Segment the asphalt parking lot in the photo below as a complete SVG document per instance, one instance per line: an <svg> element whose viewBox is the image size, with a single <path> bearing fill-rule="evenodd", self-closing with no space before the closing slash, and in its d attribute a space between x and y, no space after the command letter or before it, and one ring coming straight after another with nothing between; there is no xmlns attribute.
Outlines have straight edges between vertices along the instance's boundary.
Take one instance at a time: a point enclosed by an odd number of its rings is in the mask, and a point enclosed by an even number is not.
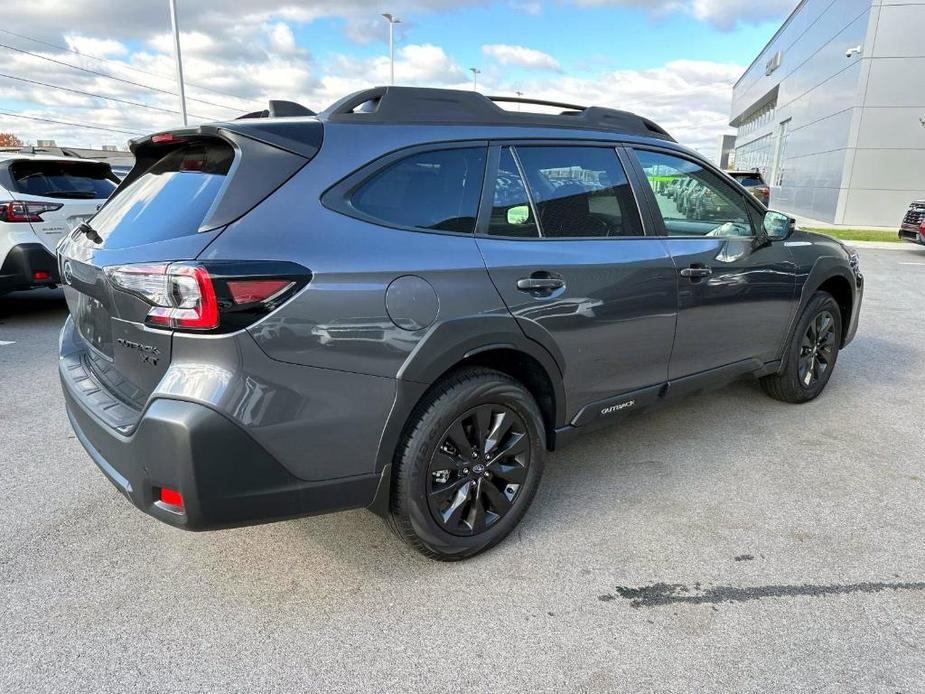
<svg viewBox="0 0 925 694"><path fill-rule="evenodd" d="M754 383L742 383L587 437L550 458L540 492L518 532L498 548L474 560L450 565L430 562L404 547L374 515L359 511L216 533L190 534L160 524L132 508L96 469L69 429L56 377L56 339L66 312L59 292L42 291L0 298L0 692L251 691L399 691L920 692L925 690L925 431L925 249L861 250L867 292L857 341L841 355L833 378L821 399L800 407L768 400Z"/></svg>

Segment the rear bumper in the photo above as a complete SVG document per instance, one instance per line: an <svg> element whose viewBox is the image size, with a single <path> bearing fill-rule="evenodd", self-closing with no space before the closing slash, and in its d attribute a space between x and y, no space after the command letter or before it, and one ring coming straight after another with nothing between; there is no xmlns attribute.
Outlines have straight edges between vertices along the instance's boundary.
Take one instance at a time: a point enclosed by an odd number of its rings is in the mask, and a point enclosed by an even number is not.
<svg viewBox="0 0 925 694"><path fill-rule="evenodd" d="M60 282L55 256L39 243L24 243L12 247L7 254L0 269L0 292L6 292L22 290L39 287L47 287L54 286ZM35 273L47 273L47 279L35 279Z"/></svg>
<svg viewBox="0 0 925 694"><path fill-rule="evenodd" d="M380 478L388 473L341 478L325 482L307 482L293 476L249 435L225 416L201 404L179 400L156 399L148 406L130 435L122 435L94 415L67 373L63 369L60 374L69 418L78 439L103 473L137 508L168 524L188 530L205 530L254 524L372 505L380 484ZM183 512L177 512L159 503L159 492L162 487L181 491L184 503Z"/></svg>

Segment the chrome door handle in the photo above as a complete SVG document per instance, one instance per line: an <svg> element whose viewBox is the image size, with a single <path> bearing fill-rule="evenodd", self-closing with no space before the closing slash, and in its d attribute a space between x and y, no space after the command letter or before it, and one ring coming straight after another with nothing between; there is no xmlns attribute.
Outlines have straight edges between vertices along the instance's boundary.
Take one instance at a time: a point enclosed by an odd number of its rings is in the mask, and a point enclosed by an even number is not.
<svg viewBox="0 0 925 694"><path fill-rule="evenodd" d="M518 280L516 284L518 289L522 291L533 292L544 292L551 291L565 287L565 280L557 278L534 278L522 278Z"/></svg>
<svg viewBox="0 0 925 694"><path fill-rule="evenodd" d="M688 278L701 278L706 277L712 274L712 269L704 266L690 266L692 267L685 268L680 271L680 276Z"/></svg>

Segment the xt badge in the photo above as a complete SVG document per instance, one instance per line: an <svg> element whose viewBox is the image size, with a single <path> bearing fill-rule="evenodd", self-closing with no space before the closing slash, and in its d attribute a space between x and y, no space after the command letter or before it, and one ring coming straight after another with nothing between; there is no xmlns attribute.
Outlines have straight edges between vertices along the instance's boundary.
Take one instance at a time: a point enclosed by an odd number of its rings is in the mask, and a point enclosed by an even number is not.
<svg viewBox="0 0 925 694"><path fill-rule="evenodd" d="M118 338L117 341L120 345L127 349L135 351L139 354L142 363L146 363L155 366L158 364L160 354L158 346L146 345L142 344L122 338Z"/></svg>

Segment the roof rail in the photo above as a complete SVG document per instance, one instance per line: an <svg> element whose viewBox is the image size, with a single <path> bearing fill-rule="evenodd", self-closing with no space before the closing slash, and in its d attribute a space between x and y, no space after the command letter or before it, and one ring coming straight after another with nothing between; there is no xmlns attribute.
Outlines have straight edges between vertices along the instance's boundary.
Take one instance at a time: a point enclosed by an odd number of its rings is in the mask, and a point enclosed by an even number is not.
<svg viewBox="0 0 925 694"><path fill-rule="evenodd" d="M253 112L240 116L235 119L285 117L312 116L316 115L315 112L295 102L283 100L269 100L269 104L268 109Z"/></svg>
<svg viewBox="0 0 925 694"><path fill-rule="evenodd" d="M552 101L501 96L486 96L474 91L409 87L389 87L381 86L349 94L318 114L320 120L349 123L403 123L500 125L578 128L613 131L675 141L665 130L650 120L626 111L593 106L582 106ZM495 102L508 102L564 108L562 113L556 114L510 111L500 108Z"/></svg>

